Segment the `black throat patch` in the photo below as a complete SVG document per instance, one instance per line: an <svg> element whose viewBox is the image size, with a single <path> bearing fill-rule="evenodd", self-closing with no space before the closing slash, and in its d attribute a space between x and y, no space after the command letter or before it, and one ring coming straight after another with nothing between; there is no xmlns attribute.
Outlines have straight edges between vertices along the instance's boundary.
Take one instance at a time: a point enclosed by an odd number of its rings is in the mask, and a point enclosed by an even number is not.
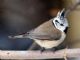
<svg viewBox="0 0 80 60"><path fill-rule="evenodd" d="M66 27L64 31L66 34L68 30L68 27Z"/></svg>

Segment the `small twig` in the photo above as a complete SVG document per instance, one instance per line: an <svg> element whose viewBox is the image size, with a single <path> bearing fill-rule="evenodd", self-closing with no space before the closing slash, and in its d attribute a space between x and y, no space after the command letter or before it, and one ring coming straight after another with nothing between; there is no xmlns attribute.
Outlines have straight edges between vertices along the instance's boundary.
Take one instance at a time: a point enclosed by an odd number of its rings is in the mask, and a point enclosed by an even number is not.
<svg viewBox="0 0 80 60"><path fill-rule="evenodd" d="M55 52L50 51L42 52L42 53L39 51L8 51L0 50L0 58L3 59L55 59L53 58L57 59L55 58L59 59L64 57L64 53L65 49L64 50L60 50ZM66 52L67 57L70 58L76 57L80 57L80 49L67 49Z"/></svg>

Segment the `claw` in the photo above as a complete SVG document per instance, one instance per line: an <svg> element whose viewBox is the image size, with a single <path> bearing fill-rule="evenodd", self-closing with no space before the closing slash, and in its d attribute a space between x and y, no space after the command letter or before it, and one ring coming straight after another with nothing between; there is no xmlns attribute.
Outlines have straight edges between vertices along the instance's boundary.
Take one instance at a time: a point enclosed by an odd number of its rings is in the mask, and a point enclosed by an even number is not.
<svg viewBox="0 0 80 60"><path fill-rule="evenodd" d="M41 49L41 53L45 51L45 48L43 46Z"/></svg>

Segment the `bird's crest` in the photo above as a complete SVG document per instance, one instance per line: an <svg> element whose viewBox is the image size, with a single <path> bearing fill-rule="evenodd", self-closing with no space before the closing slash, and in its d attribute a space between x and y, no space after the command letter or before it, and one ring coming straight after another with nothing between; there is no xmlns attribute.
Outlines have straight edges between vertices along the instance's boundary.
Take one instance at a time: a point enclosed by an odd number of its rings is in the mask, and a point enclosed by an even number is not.
<svg viewBox="0 0 80 60"><path fill-rule="evenodd" d="M65 9L62 9L62 10L58 12L57 17L60 18L60 17L64 17L65 13L64 15Z"/></svg>

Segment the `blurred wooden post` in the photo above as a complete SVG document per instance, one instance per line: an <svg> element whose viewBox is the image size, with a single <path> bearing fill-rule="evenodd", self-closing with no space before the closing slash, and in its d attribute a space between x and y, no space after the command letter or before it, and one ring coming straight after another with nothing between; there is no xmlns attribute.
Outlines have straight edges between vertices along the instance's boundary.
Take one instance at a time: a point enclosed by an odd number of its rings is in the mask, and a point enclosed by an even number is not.
<svg viewBox="0 0 80 60"><path fill-rule="evenodd" d="M80 48L80 5L78 5L75 10L71 11L71 13L68 17L68 19L70 27L68 31L67 38L69 47L73 48L71 47L75 48L78 47L76 48ZM66 7L74 5L76 2L76 1L80 1L80 0L65 0L65 2L64 2L66 5Z"/></svg>
<svg viewBox="0 0 80 60"><path fill-rule="evenodd" d="M68 43L68 47L73 48L80 48L80 5L78 6L77 6L75 10L71 12L71 13L68 17L68 19L70 27L68 30L67 39L65 40L69 41L66 43ZM77 2L75 1L80 1L80 0L65 0L65 2L64 2L66 6L66 7L71 6ZM80 60L80 57L75 58L77 59L72 59L72 58L69 60Z"/></svg>

